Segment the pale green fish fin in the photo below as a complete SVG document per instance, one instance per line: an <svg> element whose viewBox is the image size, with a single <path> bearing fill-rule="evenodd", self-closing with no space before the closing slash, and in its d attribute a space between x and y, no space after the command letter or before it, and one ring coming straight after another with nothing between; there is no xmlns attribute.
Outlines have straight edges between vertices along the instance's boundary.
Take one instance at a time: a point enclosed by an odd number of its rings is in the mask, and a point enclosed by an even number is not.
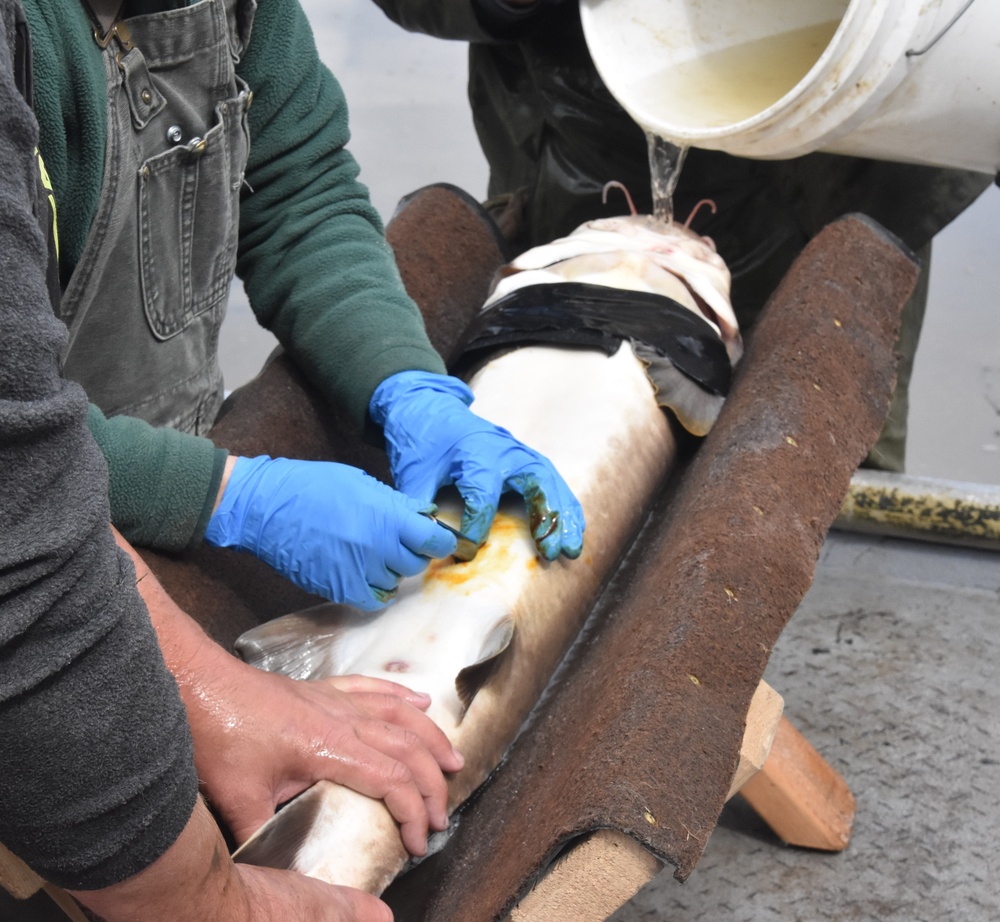
<svg viewBox="0 0 1000 922"><path fill-rule="evenodd" d="M479 691L496 672L503 659L501 655L508 649L514 633L515 623L513 618L506 616L496 623L484 640L477 661L462 669L456 679L456 691L463 708L463 716Z"/></svg>
<svg viewBox="0 0 1000 922"><path fill-rule="evenodd" d="M273 819L262 826L233 855L234 860L252 865L284 870L294 869L297 856L309 837L321 809L325 785L321 784L310 788L283 807Z"/></svg>
<svg viewBox="0 0 1000 922"><path fill-rule="evenodd" d="M633 350L642 363L655 392L658 405L670 410L684 429L696 436L704 436L711 430L725 400L724 396L711 393L675 367L669 358L658 353L655 349L638 341L633 341Z"/></svg>
<svg viewBox="0 0 1000 922"><path fill-rule="evenodd" d="M236 641L235 650L248 663L266 671L279 673L297 679L313 679L345 674L351 665L345 657L345 639L353 631L371 621L371 615L346 606L329 603L286 615L265 623L242 634Z"/></svg>

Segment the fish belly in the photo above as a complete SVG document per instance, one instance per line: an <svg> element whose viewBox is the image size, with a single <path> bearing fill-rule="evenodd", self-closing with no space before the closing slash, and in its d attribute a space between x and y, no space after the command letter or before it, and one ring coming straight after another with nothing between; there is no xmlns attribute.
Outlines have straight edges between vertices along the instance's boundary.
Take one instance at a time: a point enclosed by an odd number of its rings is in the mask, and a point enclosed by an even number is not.
<svg viewBox="0 0 1000 922"><path fill-rule="evenodd" d="M491 361L469 382L476 397L472 409L549 457L581 501L587 522L583 553L578 560L545 561L537 555L518 498L505 500L487 542L472 562L435 561L424 574L403 581L395 604L374 617L328 605L318 614L291 615L258 628L240 644L255 664L301 677L359 673L393 679L433 695L429 713L467 759L464 769L449 781L449 808L453 810L490 774L514 739L644 519L652 497L673 464L677 452L673 432L628 341L613 356L576 348L526 346ZM383 803L329 782L318 783L278 813L236 855L241 861L293 869L328 882L380 893L408 863L398 828ZM460 515L460 507L442 499L443 517ZM473 697L467 688L472 667L481 672Z"/></svg>

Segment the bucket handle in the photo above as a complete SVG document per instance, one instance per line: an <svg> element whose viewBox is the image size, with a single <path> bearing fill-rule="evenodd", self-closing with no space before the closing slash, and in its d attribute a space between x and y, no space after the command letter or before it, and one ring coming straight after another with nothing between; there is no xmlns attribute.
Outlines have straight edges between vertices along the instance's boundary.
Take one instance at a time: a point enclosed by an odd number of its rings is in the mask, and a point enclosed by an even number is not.
<svg viewBox="0 0 1000 922"><path fill-rule="evenodd" d="M976 0L968 0L963 6L933 39L920 49L910 49L906 51L905 57L913 57L923 55L933 47L957 22L967 11Z"/></svg>

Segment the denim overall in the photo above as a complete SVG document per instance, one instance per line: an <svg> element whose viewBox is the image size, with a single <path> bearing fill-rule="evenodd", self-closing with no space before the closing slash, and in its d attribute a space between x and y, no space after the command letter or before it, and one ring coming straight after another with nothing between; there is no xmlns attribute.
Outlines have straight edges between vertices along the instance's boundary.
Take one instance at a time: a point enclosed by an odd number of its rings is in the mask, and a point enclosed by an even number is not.
<svg viewBox="0 0 1000 922"><path fill-rule="evenodd" d="M129 18L103 51L109 105L104 178L99 207L79 261L63 296L60 313L71 332L64 373L84 386L90 400L108 415L135 415L153 424L201 434L211 426L222 400L222 377L217 358L218 336L235 267L240 195L249 146L246 113L252 96L234 68L249 39L256 0L205 0L188 8Z"/></svg>

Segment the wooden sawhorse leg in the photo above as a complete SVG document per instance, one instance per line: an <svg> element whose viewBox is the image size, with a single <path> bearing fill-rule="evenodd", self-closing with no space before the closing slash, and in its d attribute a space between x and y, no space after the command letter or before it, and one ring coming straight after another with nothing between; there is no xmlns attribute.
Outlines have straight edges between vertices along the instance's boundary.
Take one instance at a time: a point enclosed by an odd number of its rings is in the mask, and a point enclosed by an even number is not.
<svg viewBox="0 0 1000 922"><path fill-rule="evenodd" d="M770 752L761 769L740 788L740 793L782 841L790 845L828 851L842 851L849 842L855 811L854 799L845 781L820 755L805 738L786 718L782 717L777 727Z"/></svg>

